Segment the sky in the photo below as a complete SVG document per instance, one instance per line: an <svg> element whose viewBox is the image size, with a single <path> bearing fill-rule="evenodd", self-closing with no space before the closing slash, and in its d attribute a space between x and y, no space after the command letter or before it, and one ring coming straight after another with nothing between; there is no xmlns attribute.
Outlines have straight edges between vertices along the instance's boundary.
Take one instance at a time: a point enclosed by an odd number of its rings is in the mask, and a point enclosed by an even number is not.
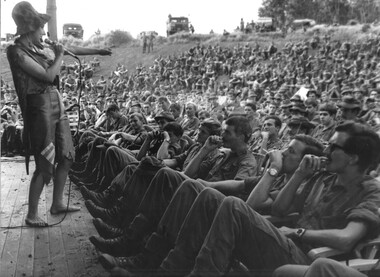
<svg viewBox="0 0 380 277"><path fill-rule="evenodd" d="M207 34L212 30L216 33L221 34L224 29L231 32L239 25L241 17L245 22L258 19L258 8L261 6L262 0L237 0L233 1L213 0L132 0L106 0L102 1L96 0L56 0L57 10L57 28L58 38L62 38L62 27L64 23L77 23L81 24L84 30L84 38L85 40L92 36L99 29L102 34L108 33L113 30L120 30L129 32L135 39L139 33L143 31L155 31L162 36L166 36L166 23L169 13L174 17L181 16L189 17L190 21L195 29L195 33ZM16 26L11 15L13 7L21 0L0 0L1 4L1 37L5 37L6 33L16 33ZM46 13L47 0L28 0L39 13Z"/></svg>

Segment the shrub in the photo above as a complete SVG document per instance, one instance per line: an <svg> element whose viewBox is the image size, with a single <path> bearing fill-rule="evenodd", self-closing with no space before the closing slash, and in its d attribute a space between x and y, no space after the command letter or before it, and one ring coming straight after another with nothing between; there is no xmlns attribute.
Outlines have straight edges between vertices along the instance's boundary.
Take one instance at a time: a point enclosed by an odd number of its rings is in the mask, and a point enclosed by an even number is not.
<svg viewBox="0 0 380 277"><path fill-rule="evenodd" d="M358 25L359 23L357 20L353 19L352 19L348 21L347 24L348 25L355 26L353 25Z"/></svg>
<svg viewBox="0 0 380 277"><path fill-rule="evenodd" d="M107 44L114 46L120 46L121 44L125 44L133 41L133 39L129 32L124 31L120 30L114 30L116 31L111 31L111 33L106 35L105 41L106 39Z"/></svg>
<svg viewBox="0 0 380 277"><path fill-rule="evenodd" d="M172 35L167 38L167 42L172 43L180 43L195 42L199 42L204 41L211 37L211 35L203 34L193 34L186 32L179 32L177 33Z"/></svg>
<svg viewBox="0 0 380 277"><path fill-rule="evenodd" d="M362 27L361 31L365 33L369 31L371 28L372 27L368 24L364 24Z"/></svg>
<svg viewBox="0 0 380 277"><path fill-rule="evenodd" d="M166 37L161 36L157 36L155 40L156 42L156 44L162 44L167 42L168 41Z"/></svg>
<svg viewBox="0 0 380 277"><path fill-rule="evenodd" d="M81 39L76 38L72 36L64 36L59 42L66 46L69 45L79 46L83 46L84 41Z"/></svg>
<svg viewBox="0 0 380 277"><path fill-rule="evenodd" d="M97 35L93 34L87 41L86 40L83 44L84 47L96 48L100 48L107 47L105 39L105 35Z"/></svg>

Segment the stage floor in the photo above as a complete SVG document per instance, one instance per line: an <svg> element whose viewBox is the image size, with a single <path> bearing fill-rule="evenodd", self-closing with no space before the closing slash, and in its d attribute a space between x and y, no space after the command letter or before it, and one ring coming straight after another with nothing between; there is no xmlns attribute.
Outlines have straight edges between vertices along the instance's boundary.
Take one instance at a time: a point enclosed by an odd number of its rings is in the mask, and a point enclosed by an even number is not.
<svg viewBox="0 0 380 277"><path fill-rule="evenodd" d="M88 239L92 235L97 233L92 223L92 218L84 205L84 201L77 187L73 183L71 191L70 203L82 207L81 211L67 214L63 222L56 226L45 228L28 228L0 229L0 247L1 251L0 264L0 276L36 276L40 277L51 276L63 277L68 276L76 277L83 276L108 276L108 274L97 261L98 253ZM13 158L1 158L1 182L0 227L25 225L24 221L27 210L29 182L32 174L26 175L25 165L23 156ZM44 188L41 197L39 207L40 214L50 225L60 221L64 215L52 216L49 211L52 199L52 183ZM30 164L30 173L34 172L34 163L33 160ZM65 196L67 200L69 185L65 190Z"/></svg>

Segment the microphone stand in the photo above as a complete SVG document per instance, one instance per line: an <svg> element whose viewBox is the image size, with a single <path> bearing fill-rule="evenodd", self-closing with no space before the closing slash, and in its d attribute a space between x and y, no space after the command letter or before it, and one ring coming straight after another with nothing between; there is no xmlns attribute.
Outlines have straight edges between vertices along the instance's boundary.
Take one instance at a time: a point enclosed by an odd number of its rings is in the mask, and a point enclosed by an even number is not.
<svg viewBox="0 0 380 277"><path fill-rule="evenodd" d="M76 91L77 93L79 88L78 98L78 120L77 124L76 131L74 134L74 140L75 142L79 142L79 131L80 125L81 111L82 109L80 103L81 98L82 94L82 85L83 81L82 76L82 64L79 58L76 56L77 61L78 59L79 65L79 79L77 87L75 93Z"/></svg>

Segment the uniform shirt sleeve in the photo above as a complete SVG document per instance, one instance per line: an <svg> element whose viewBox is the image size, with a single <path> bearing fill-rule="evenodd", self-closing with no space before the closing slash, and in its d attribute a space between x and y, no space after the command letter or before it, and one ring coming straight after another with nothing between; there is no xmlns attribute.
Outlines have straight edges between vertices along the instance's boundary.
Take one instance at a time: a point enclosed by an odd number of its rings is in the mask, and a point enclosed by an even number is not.
<svg viewBox="0 0 380 277"><path fill-rule="evenodd" d="M215 150L208 154L202 161L198 171L198 178L205 179L207 176L210 170L211 170L221 154L222 153L218 150L220 149L215 149Z"/></svg>
<svg viewBox="0 0 380 277"><path fill-rule="evenodd" d="M256 175L257 171L257 163L252 153L248 152L243 158L240 163L239 169L238 170L235 176L234 180L244 180L248 178Z"/></svg>
<svg viewBox="0 0 380 277"><path fill-rule="evenodd" d="M363 198L361 202L355 207L350 210L347 217L347 221L361 221L368 225L368 232L367 237L370 238L376 237L380 231L380 217L379 213L380 203L380 183L375 180L370 180L363 183L365 189L365 193Z"/></svg>
<svg viewBox="0 0 380 277"><path fill-rule="evenodd" d="M177 166L180 168L183 168L184 163L189 154L193 151L195 147L199 147L198 146L197 144L193 144L188 150L180 154L173 157L177 162Z"/></svg>

